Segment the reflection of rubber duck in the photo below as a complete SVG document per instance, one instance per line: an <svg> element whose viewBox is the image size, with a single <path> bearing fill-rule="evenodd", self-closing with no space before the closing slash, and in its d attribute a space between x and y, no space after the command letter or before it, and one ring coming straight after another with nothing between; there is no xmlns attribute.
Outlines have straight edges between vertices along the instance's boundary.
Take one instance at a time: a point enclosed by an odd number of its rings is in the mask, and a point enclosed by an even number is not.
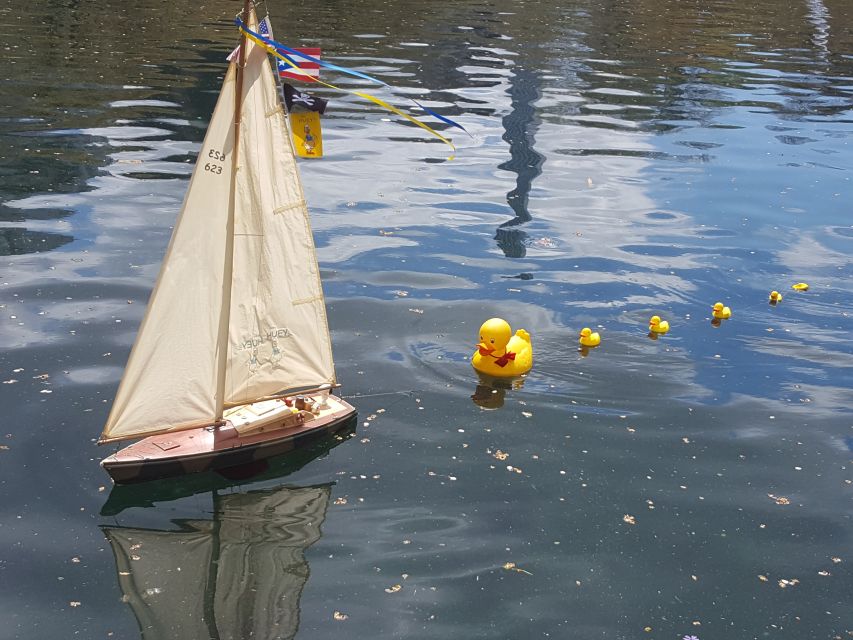
<svg viewBox="0 0 853 640"><path fill-rule="evenodd" d="M801 282L793 285L792 284L792 289L799 291L807 291L809 287L808 283Z"/></svg>
<svg viewBox="0 0 853 640"><path fill-rule="evenodd" d="M480 341L471 361L473 367L480 372L497 377L512 377L524 374L532 368L532 347L529 333L521 328L513 336L509 323L499 318L492 318L483 323L480 329Z"/></svg>
<svg viewBox="0 0 853 640"><path fill-rule="evenodd" d="M504 404L506 390L502 388L493 388L487 385L477 385L475 390L471 398L475 404L484 409L491 410L501 408Z"/></svg>
<svg viewBox="0 0 853 640"><path fill-rule="evenodd" d="M659 316L655 315L650 318L649 323L649 332L656 334L664 334L668 332L670 327L668 321L661 320Z"/></svg>
<svg viewBox="0 0 853 640"><path fill-rule="evenodd" d="M600 335L596 332L592 332L590 328L586 327L581 330L579 336L579 343L585 347L594 347L599 345L601 341Z"/></svg>
<svg viewBox="0 0 853 640"><path fill-rule="evenodd" d="M770 292L769 299L769 304L774 305L782 301L783 297L779 292L774 290Z"/></svg>
<svg viewBox="0 0 853 640"><path fill-rule="evenodd" d="M730 307L724 306L722 302L718 302L714 304L712 314L714 319L727 319L731 317L732 313Z"/></svg>

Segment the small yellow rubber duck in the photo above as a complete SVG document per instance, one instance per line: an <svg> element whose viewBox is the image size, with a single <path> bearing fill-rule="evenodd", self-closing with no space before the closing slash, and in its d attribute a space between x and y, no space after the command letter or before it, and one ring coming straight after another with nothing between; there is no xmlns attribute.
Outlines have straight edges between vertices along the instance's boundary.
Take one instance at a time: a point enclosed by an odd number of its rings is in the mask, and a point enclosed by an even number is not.
<svg viewBox="0 0 853 640"><path fill-rule="evenodd" d="M713 307L712 314L714 319L727 319L731 317L732 313L730 307L724 306L722 302L716 302Z"/></svg>
<svg viewBox="0 0 853 640"><path fill-rule="evenodd" d="M579 343L585 347L594 347L599 345L602 340L598 332L592 332L590 328L586 327L579 332Z"/></svg>
<svg viewBox="0 0 853 640"><path fill-rule="evenodd" d="M520 329L513 334L510 326L505 320L498 318L490 318L480 328L480 341L471 359L472 366L477 370L485 374L497 377L515 377L528 372L532 367L533 355L530 335L526 330Z"/></svg>
<svg viewBox="0 0 853 640"><path fill-rule="evenodd" d="M655 315L650 318L649 323L649 332L659 334L664 334L668 332L670 327L668 321L661 320L659 316Z"/></svg>
<svg viewBox="0 0 853 640"><path fill-rule="evenodd" d="M770 292L769 299L769 303L772 305L776 305L777 303L782 301L783 297L779 292L774 290Z"/></svg>
<svg viewBox="0 0 853 640"><path fill-rule="evenodd" d="M801 282L793 285L792 284L792 289L796 290L797 291L806 291L809 289L809 285L807 283Z"/></svg>

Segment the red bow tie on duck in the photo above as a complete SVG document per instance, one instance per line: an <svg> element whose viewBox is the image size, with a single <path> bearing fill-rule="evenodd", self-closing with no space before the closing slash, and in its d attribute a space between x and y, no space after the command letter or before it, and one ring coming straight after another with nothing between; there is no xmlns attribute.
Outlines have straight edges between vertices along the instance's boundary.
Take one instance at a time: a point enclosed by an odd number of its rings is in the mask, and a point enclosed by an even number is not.
<svg viewBox="0 0 853 640"><path fill-rule="evenodd" d="M499 357L493 355L494 349L485 347L482 343L477 347L481 356L490 356L495 358L495 364L500 367L505 367L510 361L514 361L516 357L516 353L508 351L504 355Z"/></svg>

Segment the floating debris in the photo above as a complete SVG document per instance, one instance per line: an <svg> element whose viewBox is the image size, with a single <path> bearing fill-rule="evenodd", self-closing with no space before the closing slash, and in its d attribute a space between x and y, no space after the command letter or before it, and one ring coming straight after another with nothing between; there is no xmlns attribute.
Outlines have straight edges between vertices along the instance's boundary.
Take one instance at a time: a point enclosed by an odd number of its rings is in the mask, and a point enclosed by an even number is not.
<svg viewBox="0 0 853 640"><path fill-rule="evenodd" d="M343 621L347 620L349 616L339 611L334 611L333 616L334 619L338 621Z"/></svg>
<svg viewBox="0 0 853 640"><path fill-rule="evenodd" d="M507 459L509 456L509 454L498 449L493 455L495 458L502 461Z"/></svg>
<svg viewBox="0 0 853 640"><path fill-rule="evenodd" d="M629 514L625 514L623 517L623 521L631 525L635 525L636 521L635 517Z"/></svg>
<svg viewBox="0 0 853 640"><path fill-rule="evenodd" d="M537 238L532 244L537 247L542 248L554 248L558 246L555 240L551 238L546 236L546 237Z"/></svg>
<svg viewBox="0 0 853 640"><path fill-rule="evenodd" d="M787 497L781 496L776 496L772 494L767 494L769 498L771 498L776 504L781 505L789 505L790 501Z"/></svg>
<svg viewBox="0 0 853 640"><path fill-rule="evenodd" d="M399 592L402 588L401 584L396 584L388 588L385 588L385 592L388 593L394 593Z"/></svg>
<svg viewBox="0 0 853 640"><path fill-rule="evenodd" d="M801 282L799 283L793 284L791 288L794 290L799 291L806 291L809 289L809 285L807 283Z"/></svg>
<svg viewBox="0 0 853 640"><path fill-rule="evenodd" d="M779 587L784 589L790 586L795 586L800 583L798 579L780 579L778 582Z"/></svg>
<svg viewBox="0 0 853 640"><path fill-rule="evenodd" d="M529 575L533 575L532 573L526 570L519 568L514 562L508 562L503 565L503 569L517 572L522 573Z"/></svg>

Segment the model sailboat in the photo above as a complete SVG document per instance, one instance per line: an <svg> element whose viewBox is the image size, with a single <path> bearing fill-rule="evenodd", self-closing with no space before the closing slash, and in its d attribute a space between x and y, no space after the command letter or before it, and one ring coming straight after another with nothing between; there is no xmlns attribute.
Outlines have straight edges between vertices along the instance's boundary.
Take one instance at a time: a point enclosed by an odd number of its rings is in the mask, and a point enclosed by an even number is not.
<svg viewBox="0 0 853 640"><path fill-rule="evenodd" d="M335 430L355 415L355 408L330 393L336 381L324 301L308 214L283 107L266 50L243 36L238 58L230 63L173 235L110 414L99 443L145 438L105 459L102 464L116 482L132 482L240 464L288 451L301 439ZM253 30L258 20L246 1L242 19Z"/></svg>

